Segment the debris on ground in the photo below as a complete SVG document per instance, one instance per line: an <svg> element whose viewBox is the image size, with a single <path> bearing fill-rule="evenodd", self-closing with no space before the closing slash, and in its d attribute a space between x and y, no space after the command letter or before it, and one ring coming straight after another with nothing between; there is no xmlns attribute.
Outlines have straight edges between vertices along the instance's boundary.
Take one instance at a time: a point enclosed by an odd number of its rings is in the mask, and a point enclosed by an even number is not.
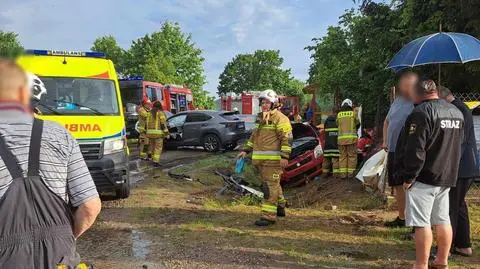
<svg viewBox="0 0 480 269"><path fill-rule="evenodd" d="M249 184L245 180L224 169L218 169L214 172L218 175L221 176L224 181L224 185L221 189L217 191L216 195L219 196L225 194L228 190L233 191L239 194L244 195L253 195L260 199L263 199L263 193L253 188L246 186Z"/></svg>

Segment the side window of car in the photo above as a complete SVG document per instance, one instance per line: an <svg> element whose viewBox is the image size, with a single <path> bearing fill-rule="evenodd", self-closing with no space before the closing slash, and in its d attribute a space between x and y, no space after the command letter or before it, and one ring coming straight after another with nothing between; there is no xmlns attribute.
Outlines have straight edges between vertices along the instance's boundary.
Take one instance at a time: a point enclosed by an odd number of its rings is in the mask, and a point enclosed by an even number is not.
<svg viewBox="0 0 480 269"><path fill-rule="evenodd" d="M185 122L187 115L181 115L173 117L169 119L168 119L167 123L168 127L177 127L182 126Z"/></svg>
<svg viewBox="0 0 480 269"><path fill-rule="evenodd" d="M206 121L212 118L211 116L206 114L200 113L192 113L188 115L186 122L201 122Z"/></svg>

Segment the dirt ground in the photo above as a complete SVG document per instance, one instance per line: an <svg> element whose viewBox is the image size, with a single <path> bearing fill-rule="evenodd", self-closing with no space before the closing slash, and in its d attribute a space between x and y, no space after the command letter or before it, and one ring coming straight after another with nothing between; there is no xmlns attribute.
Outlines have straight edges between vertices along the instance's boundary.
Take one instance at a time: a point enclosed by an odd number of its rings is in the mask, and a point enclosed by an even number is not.
<svg viewBox="0 0 480 269"><path fill-rule="evenodd" d="M414 242L403 240L403 235L409 230L405 229L389 230L383 227L383 221L396 216L391 209L385 209L380 200L364 191L361 185L354 181L321 180L287 192L291 207L287 210L288 217L279 220L275 226L268 228L257 228L252 223L259 215L259 207L256 200L232 194L220 197L215 195L223 181L212 172L219 167L226 168L231 166L233 154L207 154L198 150L179 150L166 152L163 157L164 168L154 169L144 162L132 161L134 187L131 197L125 200L104 202L102 212L94 227L78 240L78 251L84 259L99 268L299 268L408 268L414 257ZM474 249L479 249L480 229L480 205L471 205ZM470 258L453 257L450 268L480 268L480 255ZM168 176L168 170L186 174L188 179L174 179ZM254 170L247 169L247 179L254 181L256 177ZM336 206L337 210L331 210L332 206Z"/></svg>

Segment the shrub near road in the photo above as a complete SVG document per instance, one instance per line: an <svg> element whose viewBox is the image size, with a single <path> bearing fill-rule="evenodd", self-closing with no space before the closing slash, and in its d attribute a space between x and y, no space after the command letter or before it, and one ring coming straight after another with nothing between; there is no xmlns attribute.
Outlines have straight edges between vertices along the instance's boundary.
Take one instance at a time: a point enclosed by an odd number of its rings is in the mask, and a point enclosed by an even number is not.
<svg viewBox="0 0 480 269"><path fill-rule="evenodd" d="M269 229L260 229L253 226L252 221L256 219L259 211L254 200L232 196L217 199L214 194L222 184L221 179L213 174L214 169L230 167L233 155L208 155L194 151L188 151L174 157L182 158L186 155L197 162L174 169L192 176L193 182L169 178L165 172L151 170L146 172L145 179L139 183L128 200L105 202L101 217L94 228L79 240L79 253L100 268L141 268L142 264L150 268L343 268L408 268L414 256L414 242L401 240L406 229L388 230L382 227L383 220L392 217L395 213L383 210L380 204L354 182L336 182L312 183L301 188L287 191L287 195L295 208L289 208L287 217ZM478 242L480 238L480 207L475 205L471 207L474 249L478 249ZM454 257L450 268L478 268L480 257L476 254L472 259ZM249 168L247 172L247 179L255 178L255 172ZM330 205L337 205L337 211L326 210ZM178 152L167 152L165 158L170 156ZM166 163L178 164L173 159ZM182 159L182 163L189 161Z"/></svg>

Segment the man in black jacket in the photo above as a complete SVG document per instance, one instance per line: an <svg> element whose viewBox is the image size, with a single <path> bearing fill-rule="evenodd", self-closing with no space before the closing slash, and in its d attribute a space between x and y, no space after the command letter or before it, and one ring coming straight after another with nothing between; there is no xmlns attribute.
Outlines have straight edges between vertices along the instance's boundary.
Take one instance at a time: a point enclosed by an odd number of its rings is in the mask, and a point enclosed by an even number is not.
<svg viewBox="0 0 480 269"><path fill-rule="evenodd" d="M474 179L478 175L477 156L477 151L472 114L469 108L461 101L455 98L449 89L445 87L439 87L439 96L452 104L460 110L464 117L464 139L462 145L462 156L461 156L456 187L451 188L449 193L450 203L450 216L453 232L452 253L464 256L471 256L472 252L470 238L470 228L468 210L467 205L465 201L465 197Z"/></svg>
<svg viewBox="0 0 480 269"><path fill-rule="evenodd" d="M423 80L418 83L415 93L418 104L406 120L405 131L407 135L402 176L406 193L406 226L415 227L416 261L414 268L419 269L427 269L430 250L433 239L431 226L435 227L437 236L438 252L433 265L438 266L448 266L448 255L452 240L452 231L449 214L449 191L451 187L455 187L461 154L461 144L463 140L463 128L464 122L462 113L454 106L439 98L435 83L431 80Z"/></svg>

